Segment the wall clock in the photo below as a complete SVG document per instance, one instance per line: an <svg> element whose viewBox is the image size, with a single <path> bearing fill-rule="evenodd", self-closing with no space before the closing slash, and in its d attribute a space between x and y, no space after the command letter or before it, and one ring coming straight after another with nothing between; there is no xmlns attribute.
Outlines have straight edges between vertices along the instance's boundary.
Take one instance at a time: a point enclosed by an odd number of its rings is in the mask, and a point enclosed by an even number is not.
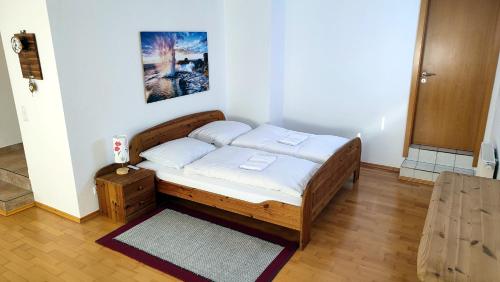
<svg viewBox="0 0 500 282"><path fill-rule="evenodd" d="M13 36L11 39L11 45L14 52L18 54L22 51L23 47L21 40L17 36Z"/></svg>
<svg viewBox="0 0 500 282"><path fill-rule="evenodd" d="M33 80L34 79L43 80L42 70L39 57L37 45L36 38L34 33L27 33L24 30L19 33L14 35L11 39L11 45L14 52L17 53L20 61L20 64L23 77Z"/></svg>

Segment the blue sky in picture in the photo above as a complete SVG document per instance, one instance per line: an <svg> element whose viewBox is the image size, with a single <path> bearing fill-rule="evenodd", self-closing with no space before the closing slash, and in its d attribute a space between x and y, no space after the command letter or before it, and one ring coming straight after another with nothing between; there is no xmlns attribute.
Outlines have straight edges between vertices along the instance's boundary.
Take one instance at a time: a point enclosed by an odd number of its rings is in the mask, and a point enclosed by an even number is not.
<svg viewBox="0 0 500 282"><path fill-rule="evenodd" d="M169 48L173 45L177 59L182 59L187 58L191 60L198 59L203 59L203 53L208 53L207 34L206 32L141 32L141 39L142 55L145 62L153 62L157 60L158 56L158 51L167 48Z"/></svg>

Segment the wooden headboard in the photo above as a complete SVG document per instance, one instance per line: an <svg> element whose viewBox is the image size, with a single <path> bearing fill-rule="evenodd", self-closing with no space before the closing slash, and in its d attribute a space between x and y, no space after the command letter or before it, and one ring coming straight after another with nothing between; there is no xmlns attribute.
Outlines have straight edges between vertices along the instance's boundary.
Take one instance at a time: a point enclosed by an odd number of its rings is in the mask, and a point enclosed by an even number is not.
<svg viewBox="0 0 500 282"><path fill-rule="evenodd" d="M225 115L220 111L216 110L214 111L210 111L197 113L177 118L173 120L157 125L142 132L133 137L130 143L129 153L130 155L130 164L135 165L144 160L138 155L142 152L148 149L168 141L188 136L191 131L208 123L219 120L225 120Z"/></svg>

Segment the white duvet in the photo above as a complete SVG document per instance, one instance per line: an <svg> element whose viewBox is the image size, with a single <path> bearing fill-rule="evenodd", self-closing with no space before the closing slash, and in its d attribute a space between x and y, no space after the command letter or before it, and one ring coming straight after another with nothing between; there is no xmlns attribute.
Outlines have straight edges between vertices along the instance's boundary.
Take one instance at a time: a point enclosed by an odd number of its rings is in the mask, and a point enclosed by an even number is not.
<svg viewBox="0 0 500 282"><path fill-rule="evenodd" d="M255 129L248 132L235 139L231 144L235 146L258 149L264 151L293 156L300 158L309 160L318 163L323 163L341 147L349 141L349 139L331 135L318 135L299 132L290 130L280 127L267 124L263 124ZM292 134L299 134L308 136L305 140L299 144L294 146L281 143L280 141Z"/></svg>
<svg viewBox="0 0 500 282"><path fill-rule="evenodd" d="M263 152L259 150L230 146L225 146L209 153L202 158L184 167L184 173L187 175L198 175L226 180L242 184L250 185L281 192L294 196L301 196L308 182L320 165L310 161L289 156ZM267 154L277 159L264 169L260 171L243 169L239 167L253 156Z"/></svg>

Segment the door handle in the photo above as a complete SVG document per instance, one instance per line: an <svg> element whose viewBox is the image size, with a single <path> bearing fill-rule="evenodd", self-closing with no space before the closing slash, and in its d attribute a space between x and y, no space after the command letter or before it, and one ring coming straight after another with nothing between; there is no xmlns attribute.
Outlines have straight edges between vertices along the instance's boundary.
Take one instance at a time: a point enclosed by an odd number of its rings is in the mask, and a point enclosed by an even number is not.
<svg viewBox="0 0 500 282"><path fill-rule="evenodd" d="M434 73L432 73L424 71L421 73L421 77L428 77L437 75Z"/></svg>
<svg viewBox="0 0 500 282"><path fill-rule="evenodd" d="M420 79L421 83L425 83L427 82L427 78L431 76L435 76L436 75L435 73L431 73L426 71L423 71L421 74Z"/></svg>

